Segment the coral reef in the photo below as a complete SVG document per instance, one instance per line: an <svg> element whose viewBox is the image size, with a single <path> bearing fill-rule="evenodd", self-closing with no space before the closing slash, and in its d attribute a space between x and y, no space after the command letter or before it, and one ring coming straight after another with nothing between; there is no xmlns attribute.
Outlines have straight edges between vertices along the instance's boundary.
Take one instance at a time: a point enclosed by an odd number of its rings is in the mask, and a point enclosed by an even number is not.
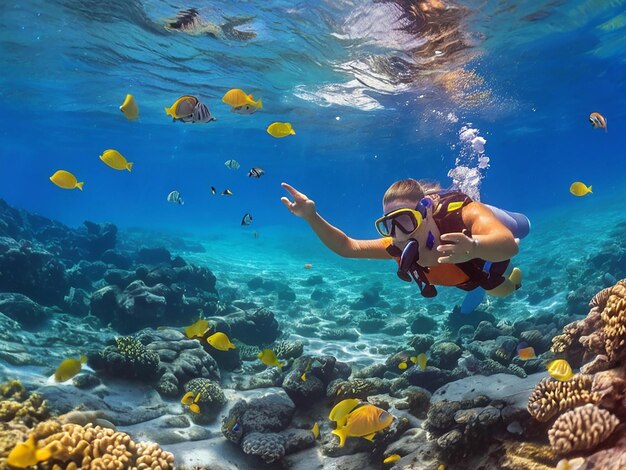
<svg viewBox="0 0 626 470"><path fill-rule="evenodd" d="M567 454L577 451L584 451L591 450L608 438L619 424L619 420L607 410L603 410L592 404L588 404L569 411L559 416L552 427L549 431L549 440L554 450L560 454Z"/></svg>
<svg viewBox="0 0 626 470"><path fill-rule="evenodd" d="M215 418L226 402L225 395L218 384L206 378L196 378L186 383L184 387L185 392L191 392L195 398L199 393L199 401L194 401L199 407L199 413L190 413L193 421L198 424L203 424L211 422Z"/></svg>
<svg viewBox="0 0 626 470"><path fill-rule="evenodd" d="M253 311L239 312L232 313L224 317L230 328L233 338L237 339L247 344L259 346L270 343L277 339L280 334L280 329L273 312L265 308L261 308Z"/></svg>
<svg viewBox="0 0 626 470"><path fill-rule="evenodd" d="M104 350L94 354L89 357L89 363L94 369L102 371L110 375L123 378L149 381L157 378L159 369L159 355L153 351L149 351L136 337L117 337L115 340L115 346L107 346Z"/></svg>
<svg viewBox="0 0 626 470"><path fill-rule="evenodd" d="M63 424L53 421L48 421L38 424L33 431L38 445L42 447L52 443L59 450L53 454L53 459L39 464L43 470L59 468L60 463L66 469L78 469L82 468L128 470L155 469L167 470L173 469L174 456L162 450L157 444L147 443L135 443L128 434L89 424L82 426L74 424Z"/></svg>
<svg viewBox="0 0 626 470"><path fill-rule="evenodd" d="M591 391L592 381L592 375L576 374L572 379L566 382L557 381L549 377L542 379L537 385L530 396L528 404L528 411L535 419L541 422L547 422L556 415L564 411L586 404L598 402L600 398L598 394Z"/></svg>

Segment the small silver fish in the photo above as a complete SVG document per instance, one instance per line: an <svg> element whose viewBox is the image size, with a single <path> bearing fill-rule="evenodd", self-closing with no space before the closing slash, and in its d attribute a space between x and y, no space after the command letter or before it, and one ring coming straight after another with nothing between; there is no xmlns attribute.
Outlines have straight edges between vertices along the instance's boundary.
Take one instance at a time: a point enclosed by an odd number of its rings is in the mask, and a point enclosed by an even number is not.
<svg viewBox="0 0 626 470"><path fill-rule="evenodd" d="M224 163L227 168L232 170L236 170L240 168L240 164L235 160L231 159L229 160L228 160Z"/></svg>
<svg viewBox="0 0 626 470"><path fill-rule="evenodd" d="M241 225L250 225L252 222L252 217L250 213L246 213L243 217L242 220Z"/></svg>
<svg viewBox="0 0 626 470"><path fill-rule="evenodd" d="M184 203L183 199L178 191L173 191L168 194L167 199L168 202L175 204L183 205Z"/></svg>
<svg viewBox="0 0 626 470"><path fill-rule="evenodd" d="M265 173L264 170L258 167L253 167L253 168L249 170L248 175L250 177L259 178Z"/></svg>

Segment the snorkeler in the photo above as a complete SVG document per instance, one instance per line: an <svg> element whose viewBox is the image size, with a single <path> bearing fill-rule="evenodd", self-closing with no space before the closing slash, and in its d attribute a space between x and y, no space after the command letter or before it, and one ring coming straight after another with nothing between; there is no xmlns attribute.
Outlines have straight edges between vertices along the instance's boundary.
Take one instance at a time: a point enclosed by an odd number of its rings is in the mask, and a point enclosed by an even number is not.
<svg viewBox="0 0 626 470"><path fill-rule="evenodd" d="M169 31L183 32L195 36L206 35L218 39L226 38L236 40L249 40L256 37L256 33L251 31L242 31L235 28L248 23L255 17L245 16L225 18L225 22L221 25L204 20L197 9L191 8L186 10L180 10L175 18L170 18L165 20L165 29Z"/></svg>
<svg viewBox="0 0 626 470"><path fill-rule="evenodd" d="M483 289L492 296L505 297L521 287L522 273L515 267L509 275L505 276L511 258L517 254L519 239L527 235L530 229L530 221L521 214L509 212L474 201L468 196L459 191L442 192L438 185L430 185L411 179L403 179L392 184L385 193L383 199L383 216L376 221L376 227L382 238L367 240L352 239L322 218L317 212L313 201L286 183L281 184L293 198L293 202L286 197L280 199L292 213L305 219L323 243L330 249L341 256L352 258L387 259L394 258L399 264L398 276L405 281L415 280L423 296L434 297L437 293L435 285L454 286L467 291L477 291L482 294L469 311L473 310L482 298Z"/></svg>

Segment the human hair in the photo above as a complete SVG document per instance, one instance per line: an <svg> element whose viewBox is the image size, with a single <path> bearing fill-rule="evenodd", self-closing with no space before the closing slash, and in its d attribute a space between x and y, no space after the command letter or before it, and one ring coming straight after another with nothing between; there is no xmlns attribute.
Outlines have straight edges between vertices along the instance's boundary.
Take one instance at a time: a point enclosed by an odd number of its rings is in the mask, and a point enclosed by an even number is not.
<svg viewBox="0 0 626 470"><path fill-rule="evenodd" d="M410 178L395 181L385 192L383 198L383 206L393 201L400 199L404 199L418 202L425 196L439 192L441 188L440 184L436 182L424 180L417 180Z"/></svg>

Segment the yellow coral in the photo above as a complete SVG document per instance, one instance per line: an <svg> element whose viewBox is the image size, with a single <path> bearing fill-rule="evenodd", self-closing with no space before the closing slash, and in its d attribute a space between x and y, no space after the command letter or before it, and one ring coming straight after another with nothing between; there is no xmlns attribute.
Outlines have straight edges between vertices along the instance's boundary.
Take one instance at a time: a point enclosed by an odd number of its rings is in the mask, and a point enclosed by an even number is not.
<svg viewBox="0 0 626 470"><path fill-rule="evenodd" d="M605 440L611 435L619 423L619 419L608 411L599 408L595 405L591 404L587 404L565 413L559 417L549 431L549 439L552 446L555 451L561 454L567 454L576 451L584 451L592 449Z"/></svg>
<svg viewBox="0 0 626 470"><path fill-rule="evenodd" d="M600 398L598 394L591 392L592 380L592 375L576 374L570 381L564 382L556 381L549 378L542 379L537 385L531 394L529 399L527 408L530 414L536 419L541 422L546 422L561 411L567 410L588 403L597 403Z"/></svg>
<svg viewBox="0 0 626 470"><path fill-rule="evenodd" d="M60 450L56 453L53 460L40 464L40 468L46 470L62 468L68 469L89 468L93 470L132 470L155 469L166 470L173 469L174 458L172 454L164 451L156 444L148 443L135 443L128 434L89 424L82 426L74 424L64 424L45 422L35 427L35 435L39 437L38 446L43 447L54 443Z"/></svg>

